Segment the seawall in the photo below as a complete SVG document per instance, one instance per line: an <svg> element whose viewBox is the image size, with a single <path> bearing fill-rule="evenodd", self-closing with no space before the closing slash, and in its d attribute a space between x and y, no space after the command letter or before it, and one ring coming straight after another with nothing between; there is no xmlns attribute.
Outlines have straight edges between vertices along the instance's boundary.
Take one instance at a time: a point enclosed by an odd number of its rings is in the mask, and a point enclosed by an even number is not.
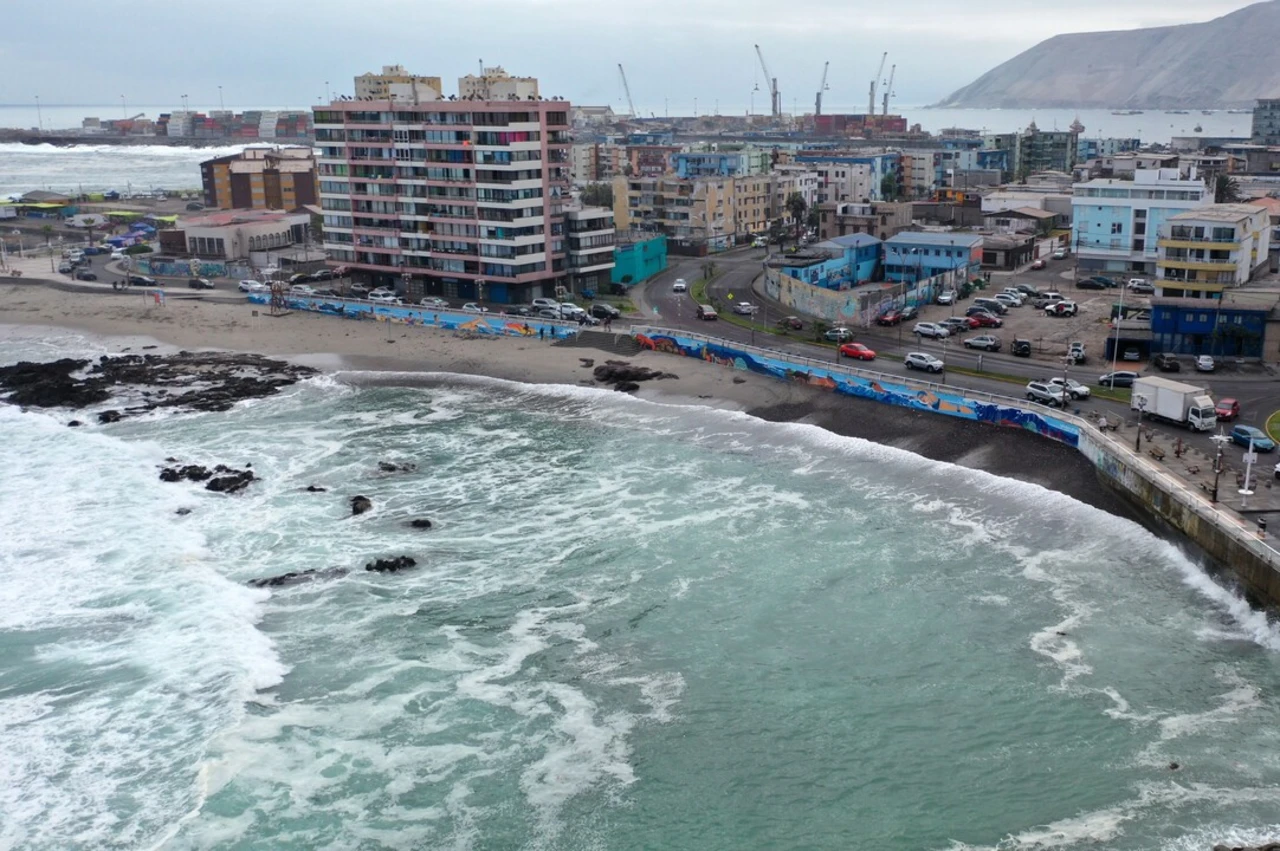
<svg viewBox="0 0 1280 851"><path fill-rule="evenodd" d="M1023 430L1076 449L1090 461L1102 483L1140 511L1144 518L1177 532L1212 559L1256 601L1269 607L1280 607L1280 552L1257 537L1252 528L1236 515L1215 506L1200 494L1080 417L1027 404L1021 400L794 356L677 330L638 326L631 329L638 343L651 350L713 362L729 368L749 371L913 410Z"/></svg>

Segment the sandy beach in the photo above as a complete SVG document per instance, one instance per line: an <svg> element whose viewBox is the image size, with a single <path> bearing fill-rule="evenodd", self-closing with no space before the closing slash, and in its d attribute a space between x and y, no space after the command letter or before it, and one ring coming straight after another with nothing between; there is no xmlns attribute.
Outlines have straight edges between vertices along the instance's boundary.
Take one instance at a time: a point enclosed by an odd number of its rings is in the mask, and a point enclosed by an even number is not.
<svg viewBox="0 0 1280 851"><path fill-rule="evenodd" d="M156 342L182 349L221 349L283 357L328 371L361 370L458 373L533 383L597 386L582 359L601 361L619 356L594 349L559 346L535 339L468 337L436 329L351 320L301 312L275 317L256 305L170 297L162 307L141 295L67 293L33 283L0 285L0 324L68 328L106 338L122 349ZM625 358L630 362L679 375L679 379L646 382L635 395L658 402L705 405L740 410L768 420L812 423L842 435L867 439L928 457L1039 484L1111 512L1133 516L1125 504L1099 484L1095 471L1078 452L1028 433L888 406L664 354L645 352Z"/></svg>

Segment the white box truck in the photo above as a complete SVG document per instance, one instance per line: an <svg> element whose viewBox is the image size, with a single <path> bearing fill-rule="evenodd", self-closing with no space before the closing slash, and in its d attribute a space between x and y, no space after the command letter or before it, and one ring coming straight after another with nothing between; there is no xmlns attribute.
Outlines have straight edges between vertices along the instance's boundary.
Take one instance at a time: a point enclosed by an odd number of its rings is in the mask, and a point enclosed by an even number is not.
<svg viewBox="0 0 1280 851"><path fill-rule="evenodd" d="M1217 422L1213 401L1205 389L1161 377L1139 377L1134 381L1131 398L1131 409L1153 419L1180 425L1199 431L1212 431L1216 426Z"/></svg>

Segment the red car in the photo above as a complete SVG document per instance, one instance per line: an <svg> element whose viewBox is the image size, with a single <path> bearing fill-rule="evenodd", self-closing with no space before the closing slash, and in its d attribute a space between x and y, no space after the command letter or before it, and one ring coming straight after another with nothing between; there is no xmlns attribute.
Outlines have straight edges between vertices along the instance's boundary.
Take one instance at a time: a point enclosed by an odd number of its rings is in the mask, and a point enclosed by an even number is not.
<svg viewBox="0 0 1280 851"><path fill-rule="evenodd" d="M978 313L969 318L977 321L979 327L993 327L998 328L1002 327L1003 323L1002 319L986 313Z"/></svg>
<svg viewBox="0 0 1280 851"><path fill-rule="evenodd" d="M876 359L876 353L864 345L859 343L847 343L839 346L839 353L844 357L860 360L869 361Z"/></svg>
<svg viewBox="0 0 1280 851"><path fill-rule="evenodd" d="M1218 401L1215 406L1215 413L1218 419L1225 420L1234 420L1238 418L1240 414L1240 406L1238 401L1232 398L1223 398Z"/></svg>
<svg viewBox="0 0 1280 851"><path fill-rule="evenodd" d="M903 321L903 316L901 312L897 310L890 310L877 317L876 324L884 326L891 326L899 324Z"/></svg>
<svg viewBox="0 0 1280 851"><path fill-rule="evenodd" d="M1038 270L1045 269L1047 265L1045 259L1036 259L1031 265L1032 270Z"/></svg>

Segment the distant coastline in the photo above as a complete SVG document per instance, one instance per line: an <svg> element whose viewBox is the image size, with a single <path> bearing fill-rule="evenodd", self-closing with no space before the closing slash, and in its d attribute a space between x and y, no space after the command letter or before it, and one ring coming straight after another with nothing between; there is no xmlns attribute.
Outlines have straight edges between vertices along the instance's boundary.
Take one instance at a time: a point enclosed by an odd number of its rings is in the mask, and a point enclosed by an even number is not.
<svg viewBox="0 0 1280 851"><path fill-rule="evenodd" d="M29 130L0 128L0 143L17 143L31 145L47 144L57 147L70 147L92 145L142 146L168 146L196 148L261 145L299 145L312 146L313 140L309 138L237 138L233 137L217 138L195 137L87 135L72 133L47 132L39 133Z"/></svg>

